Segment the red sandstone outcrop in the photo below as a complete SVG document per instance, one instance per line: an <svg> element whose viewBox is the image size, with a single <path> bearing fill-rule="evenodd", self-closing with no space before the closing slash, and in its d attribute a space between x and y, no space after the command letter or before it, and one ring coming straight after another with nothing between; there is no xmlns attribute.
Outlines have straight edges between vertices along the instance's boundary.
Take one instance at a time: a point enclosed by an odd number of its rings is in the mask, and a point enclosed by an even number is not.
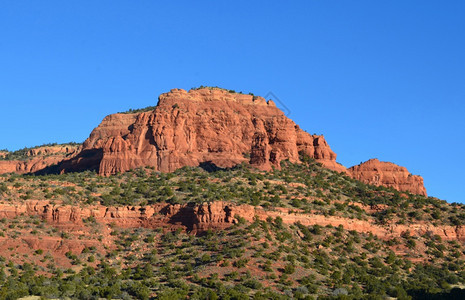
<svg viewBox="0 0 465 300"><path fill-rule="evenodd" d="M171 172L184 166L229 167L245 162L263 170L269 170L273 167L279 167L281 161L287 159L293 162L299 162L299 152L302 152L322 163L324 167L340 172L344 172L356 179L370 184L381 185L417 194L426 195L422 177L411 175L405 168L389 163L372 160L348 169L336 162L336 155L329 146L323 136L311 135L302 130L270 101L260 97L229 92L219 88L203 88L187 92L181 89L175 89L160 96L158 105L153 111L137 113L120 113L107 116L98 127L94 129L82 147L62 145L36 148L27 151L25 160L0 160L0 174L13 172L20 173L38 172L52 165L59 164L53 171L65 172L72 171L97 170L100 175L106 176L136 168L149 166L163 172ZM0 151L0 158L6 154Z"/></svg>
<svg viewBox="0 0 465 300"><path fill-rule="evenodd" d="M395 224L379 225L372 220L364 220L352 219L334 216L327 216L300 212L295 209L276 208L272 210L265 210L264 208L247 205L238 205L221 201L199 204L173 204L161 203L149 206L106 207L101 205L82 207L75 207L68 205L53 205L47 201L34 201L30 200L23 204L0 204L0 218L7 218L12 219L22 214L39 216L50 224L65 229L77 229L82 228L84 219L93 217L97 223L111 225L126 228L134 227L157 228L166 228L170 230L181 228L191 232L198 233L210 229L223 229L232 225L237 221L236 216L240 216L251 223L256 217L264 221L269 217L275 218L280 216L285 224L292 224L299 222L303 225L308 226L317 224L323 226L329 225L336 226L343 225L346 230L354 230L358 232L371 233L381 238L386 239L400 236L407 231L413 236L432 235L438 235L445 240L454 240L465 241L465 228L461 226L453 226L447 225L437 226L427 223L418 223L406 225Z"/></svg>
<svg viewBox="0 0 465 300"><path fill-rule="evenodd" d="M76 145L56 145L54 146L44 146L31 149L24 154L24 159L20 160L16 159L10 160L6 159L9 152L3 152L0 156L6 160L0 160L0 174L9 173L17 173L22 174L36 172L41 170L49 166L57 164L67 158L70 158L80 152L80 146Z"/></svg>
<svg viewBox="0 0 465 300"><path fill-rule="evenodd" d="M109 175L143 166L150 166L162 172L170 172L185 166L198 166L202 164L213 164L219 167L231 167L246 161L260 169L269 170L274 166L279 167L280 161L287 159L293 162L299 162L300 150L329 168L341 171L346 169L335 162L336 155L330 148L322 136L308 134L301 129L270 101L255 96L233 93L220 89L203 88L189 91L175 89L160 96L157 106L154 111L131 114L115 114L107 116L98 127L93 130L89 138L84 142L82 152L74 158L65 162L60 166L62 172L89 169L95 169L102 175Z"/></svg>
<svg viewBox="0 0 465 300"><path fill-rule="evenodd" d="M354 178L365 183L380 186L392 187L400 191L405 191L426 196L427 194L423 182L423 178L420 176L410 174L406 168L389 162L382 162L377 159L370 159L370 160L348 169L348 173Z"/></svg>
<svg viewBox="0 0 465 300"><path fill-rule="evenodd" d="M26 155L30 157L45 156L57 155L62 156L72 155L80 151L81 145L71 144L64 144L62 145L46 146L42 146L34 148L29 149L26 153Z"/></svg>

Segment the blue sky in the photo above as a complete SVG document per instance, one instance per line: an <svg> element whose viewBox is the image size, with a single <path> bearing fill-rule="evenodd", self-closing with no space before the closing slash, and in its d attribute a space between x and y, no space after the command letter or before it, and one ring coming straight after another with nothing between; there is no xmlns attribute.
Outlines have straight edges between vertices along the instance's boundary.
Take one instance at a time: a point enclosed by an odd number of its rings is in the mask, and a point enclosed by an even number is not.
<svg viewBox="0 0 465 300"><path fill-rule="evenodd" d="M429 194L451 202L465 202L462 189L464 185L465 71L465 1L194 1L114 1L1 1L0 6L0 138L0 148L16 149L51 142L83 141L106 114L156 104L158 95L173 88L189 88L201 85L217 86L263 95L271 91L289 108L291 118L308 132L323 134L338 156L338 162L350 166L374 157L406 166L412 173L423 175Z"/></svg>

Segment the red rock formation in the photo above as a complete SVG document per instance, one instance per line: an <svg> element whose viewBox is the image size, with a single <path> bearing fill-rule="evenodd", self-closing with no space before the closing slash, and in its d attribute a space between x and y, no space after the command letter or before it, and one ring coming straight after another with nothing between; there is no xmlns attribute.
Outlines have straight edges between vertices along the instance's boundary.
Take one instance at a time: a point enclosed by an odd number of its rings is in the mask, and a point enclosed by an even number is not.
<svg viewBox="0 0 465 300"><path fill-rule="evenodd" d="M426 222L422 222L406 225L394 224L382 225L376 224L374 220L362 220L331 216L318 215L310 213L304 213L296 209L276 208L272 210L265 210L264 208L247 205L239 205L219 201L211 203L195 204L173 204L161 203L150 206L107 207L99 205L83 207L75 207L68 205L53 205L47 201L35 201L31 200L23 204L0 204L0 218L7 218L12 219L23 214L39 216L50 224L63 229L71 229L78 230L83 227L83 220L91 216L100 224L113 225L124 228L138 227L153 228L165 228L169 230L180 228L195 233L199 233L209 229L221 230L235 224L237 215L252 223L256 217L264 221L269 217L275 218L279 216L285 224L292 224L299 222L303 225L308 226L317 224L323 226L329 225L336 226L343 225L346 230L354 230L358 232L371 233L383 239L398 237L407 231L414 236L421 236L425 234L438 235L445 240L454 240L465 241L465 228L461 226L442 225L436 226Z"/></svg>
<svg viewBox="0 0 465 300"><path fill-rule="evenodd" d="M96 170L102 175L106 176L136 168L149 166L163 172L170 172L185 166L214 165L220 167L232 167L245 161L262 170L269 170L273 167L279 167L281 161L287 159L293 162L299 162L299 151L315 159L329 169L347 173L356 179L371 184L388 186L403 191L426 195L422 177L411 176L405 168L375 160L347 169L336 162L336 155L330 148L323 136L311 135L302 130L270 101L255 96L239 94L216 88L204 88L187 92L180 89L175 89L160 96L158 106L152 111L139 113L115 114L107 116L98 127L94 129L83 145L82 150L76 156L76 148L60 146L31 149L27 154L30 158L23 161L14 161L0 160L0 173L16 172L20 173L37 172L53 164L61 163L54 171L73 171Z"/></svg>
<svg viewBox="0 0 465 300"><path fill-rule="evenodd" d="M299 150L304 152L327 167L339 171L346 170L335 162L336 154L330 149L323 136L311 135L303 131L270 101L255 96L231 93L225 90L204 88L187 92L180 89L175 89L160 96L156 110L133 114L115 114L107 116L84 143L80 155L62 164L61 171L72 171L88 169L95 169L102 175L109 175L143 166L150 166L162 172L170 172L185 166L197 166L203 163L213 164L219 167L231 167L246 161L260 169L269 170L273 166L278 167L281 160L288 159L293 162L299 162Z"/></svg>
<svg viewBox="0 0 465 300"><path fill-rule="evenodd" d="M44 146L31 149L25 153L25 158L22 160L0 160L0 174L9 173L17 173L22 174L40 171L45 168L52 165L57 164L66 158L70 158L77 154L80 150L80 146L68 145L57 145L55 146ZM4 152L0 154L0 158L7 158L8 152Z"/></svg>
<svg viewBox="0 0 465 300"><path fill-rule="evenodd" d="M389 162L382 162L377 159L370 159L370 160L348 169L348 173L354 178L365 183L380 186L385 186L394 188L400 191L405 191L426 196L427 195L426 190L423 184L423 178L420 176L410 174L406 168Z"/></svg>
<svg viewBox="0 0 465 300"><path fill-rule="evenodd" d="M47 156L56 155L63 156L67 156L72 155L79 151L80 151L80 145L72 145L62 144L64 145L46 146L42 146L34 148L31 149L26 152L26 155L30 157Z"/></svg>

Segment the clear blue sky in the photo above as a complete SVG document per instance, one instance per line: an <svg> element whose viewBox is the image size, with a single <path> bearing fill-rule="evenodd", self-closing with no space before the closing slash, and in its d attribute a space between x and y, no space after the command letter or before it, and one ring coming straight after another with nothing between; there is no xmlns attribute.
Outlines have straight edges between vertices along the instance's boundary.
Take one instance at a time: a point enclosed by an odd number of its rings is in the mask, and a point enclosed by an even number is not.
<svg viewBox="0 0 465 300"><path fill-rule="evenodd" d="M406 166L412 173L423 175L429 194L453 202L464 202L465 170L464 158L465 134L465 1L163 1L111 1L1 1L0 6L0 148L16 149L51 142L83 141L106 114L156 104L158 95L173 88L189 88L201 85L213 85L263 95L270 91L277 95L291 111L290 117L308 132L324 134L342 164L350 166L374 157Z"/></svg>

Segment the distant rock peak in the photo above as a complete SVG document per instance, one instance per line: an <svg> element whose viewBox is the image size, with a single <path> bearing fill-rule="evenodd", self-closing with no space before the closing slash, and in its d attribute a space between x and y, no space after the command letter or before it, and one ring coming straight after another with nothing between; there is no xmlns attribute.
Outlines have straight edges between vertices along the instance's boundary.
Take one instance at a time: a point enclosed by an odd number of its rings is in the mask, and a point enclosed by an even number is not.
<svg viewBox="0 0 465 300"><path fill-rule="evenodd" d="M405 191L426 196L427 195L422 176L413 175L404 167L399 166L393 163L380 161L377 159L371 159L348 169L348 173L354 178L365 183L374 185L391 187L400 191Z"/></svg>

